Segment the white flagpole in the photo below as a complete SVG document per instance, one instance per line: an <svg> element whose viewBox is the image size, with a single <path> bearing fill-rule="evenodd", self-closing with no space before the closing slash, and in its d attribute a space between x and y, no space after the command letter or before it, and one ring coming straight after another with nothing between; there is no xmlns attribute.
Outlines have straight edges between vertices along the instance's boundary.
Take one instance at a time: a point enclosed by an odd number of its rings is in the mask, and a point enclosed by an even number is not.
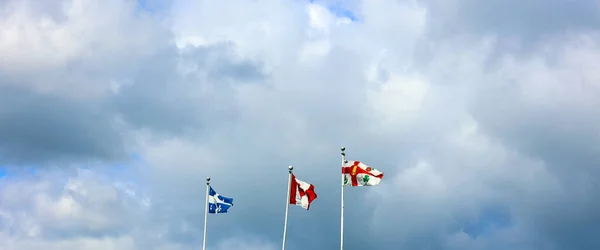
<svg viewBox="0 0 600 250"><path fill-rule="evenodd" d="M292 176L293 166L289 166L288 169L289 169L289 173L287 189L286 209L285 212L284 226L283 237L282 250L285 250L286 243L287 229L288 216L289 208L289 204L291 188L291 182Z"/></svg>
<svg viewBox="0 0 600 250"><path fill-rule="evenodd" d="M208 212L209 198L210 180L212 178L208 177L206 179L206 196L205 209L204 222L203 241L203 245L202 249L205 250L206 250L206 244L207 226Z"/></svg>
<svg viewBox="0 0 600 250"><path fill-rule="evenodd" d="M340 250L343 250L344 238L344 179L345 175L341 173L341 218L340 223L341 221L340 228L341 226L340 237ZM342 165L342 169L347 161L345 157L345 147L341 146Z"/></svg>

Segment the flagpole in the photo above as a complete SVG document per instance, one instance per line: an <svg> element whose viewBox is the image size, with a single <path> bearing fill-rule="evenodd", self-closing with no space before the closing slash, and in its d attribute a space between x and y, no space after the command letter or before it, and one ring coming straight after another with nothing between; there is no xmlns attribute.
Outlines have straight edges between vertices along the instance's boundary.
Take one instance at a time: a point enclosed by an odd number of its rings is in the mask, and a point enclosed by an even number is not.
<svg viewBox="0 0 600 250"><path fill-rule="evenodd" d="M343 250L344 238L344 179L345 175L341 173L341 212L340 229L341 227L340 236L340 250ZM342 164L342 168L343 168L346 162L345 153L345 147L341 147Z"/></svg>
<svg viewBox="0 0 600 250"><path fill-rule="evenodd" d="M207 228L208 210L209 197L210 181L210 179L212 178L208 177L206 179L206 195L205 210L204 221L203 240L203 245L202 249L205 250L206 250L206 242Z"/></svg>
<svg viewBox="0 0 600 250"><path fill-rule="evenodd" d="M289 166L288 169L289 169L289 173L287 189L287 193L286 206L284 224L283 239L282 246L282 250L285 250L286 243L287 229L288 216L289 208L289 204L291 188L291 182L292 176L293 166Z"/></svg>

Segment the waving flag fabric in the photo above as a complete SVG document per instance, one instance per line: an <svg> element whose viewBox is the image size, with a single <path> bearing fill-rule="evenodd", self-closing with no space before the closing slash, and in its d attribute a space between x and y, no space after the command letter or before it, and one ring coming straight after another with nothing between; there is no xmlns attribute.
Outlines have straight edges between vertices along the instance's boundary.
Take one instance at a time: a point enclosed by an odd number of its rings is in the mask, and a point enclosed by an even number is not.
<svg viewBox="0 0 600 250"><path fill-rule="evenodd" d="M384 174L377 170L358 161L349 161L347 166L342 167L342 173L344 176L344 186L375 186L379 184L382 179Z"/></svg>
<svg viewBox="0 0 600 250"><path fill-rule="evenodd" d="M298 205L308 210L311 203L317 196L314 190L314 186L313 185L297 179L292 173L291 177L290 192L290 199L289 204Z"/></svg>
<svg viewBox="0 0 600 250"><path fill-rule="evenodd" d="M222 196L215 192L212 187L210 187L209 194L209 201L208 206L209 210L208 212L213 214L220 213L227 213L227 211L232 205L233 207L233 198L230 198Z"/></svg>

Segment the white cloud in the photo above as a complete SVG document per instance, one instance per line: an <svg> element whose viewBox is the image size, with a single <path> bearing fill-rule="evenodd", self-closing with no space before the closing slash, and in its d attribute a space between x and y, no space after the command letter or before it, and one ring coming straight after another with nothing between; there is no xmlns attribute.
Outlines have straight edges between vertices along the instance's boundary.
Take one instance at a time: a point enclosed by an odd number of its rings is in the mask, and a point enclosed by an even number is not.
<svg viewBox="0 0 600 250"><path fill-rule="evenodd" d="M29 1L10 1L7 7L11 10L0 22L0 54L3 58L0 72L8 78L0 84L19 85L28 85L37 91L77 97L93 97L106 94L109 81L118 80L135 71L137 61L152 54L169 40L166 33L151 18L137 15L134 1L109 0L100 2L91 0L78 0L76 1L55 1L56 5L46 10L39 10L32 7L36 3ZM53 16L47 14L53 11L60 14ZM29 74L32 72L39 72L39 74Z"/></svg>

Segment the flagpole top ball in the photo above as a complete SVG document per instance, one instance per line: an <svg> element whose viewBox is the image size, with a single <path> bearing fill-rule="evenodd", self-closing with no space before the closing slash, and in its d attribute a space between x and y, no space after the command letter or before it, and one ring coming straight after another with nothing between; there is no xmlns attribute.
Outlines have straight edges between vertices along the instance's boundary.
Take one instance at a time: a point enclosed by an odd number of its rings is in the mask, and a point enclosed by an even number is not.
<svg viewBox="0 0 600 250"><path fill-rule="evenodd" d="M289 171L292 171L293 170L293 166L289 165L291 166L288 166Z"/></svg>
<svg viewBox="0 0 600 250"><path fill-rule="evenodd" d="M344 150L345 152L345 147L343 145L341 148L342 153Z"/></svg>
<svg viewBox="0 0 600 250"><path fill-rule="evenodd" d="M208 182L212 179L209 177L207 177L206 180Z"/></svg>

